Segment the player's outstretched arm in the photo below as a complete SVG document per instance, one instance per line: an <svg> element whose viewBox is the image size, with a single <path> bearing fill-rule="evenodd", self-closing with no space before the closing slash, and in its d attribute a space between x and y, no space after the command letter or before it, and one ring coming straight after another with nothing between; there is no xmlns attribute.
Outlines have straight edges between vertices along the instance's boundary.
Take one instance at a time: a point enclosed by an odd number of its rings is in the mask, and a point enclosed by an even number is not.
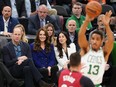
<svg viewBox="0 0 116 87"><path fill-rule="evenodd" d="M112 49L113 49L114 35L110 28L109 24L110 20L110 17L112 13L110 10L109 12L105 12L107 13L103 16L102 20L105 26L106 30L107 39L106 39L104 47L103 46L105 57L106 62L107 61L110 53L111 53Z"/></svg>
<svg viewBox="0 0 116 87"><path fill-rule="evenodd" d="M79 31L78 36L78 42L81 49L82 50L87 51L87 46L88 48L89 44L86 37L85 32L86 34L87 27L91 20L95 19L94 18L90 18L87 14L86 17L86 18Z"/></svg>

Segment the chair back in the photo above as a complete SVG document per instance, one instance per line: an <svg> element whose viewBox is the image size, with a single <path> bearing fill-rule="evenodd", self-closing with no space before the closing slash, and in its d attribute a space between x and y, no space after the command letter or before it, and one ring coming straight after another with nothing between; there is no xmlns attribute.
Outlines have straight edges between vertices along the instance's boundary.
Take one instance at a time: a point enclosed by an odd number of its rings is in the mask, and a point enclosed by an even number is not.
<svg viewBox="0 0 116 87"><path fill-rule="evenodd" d="M66 10L63 6L55 5L51 7L57 10L57 14L63 16L67 17L68 16L69 16Z"/></svg>

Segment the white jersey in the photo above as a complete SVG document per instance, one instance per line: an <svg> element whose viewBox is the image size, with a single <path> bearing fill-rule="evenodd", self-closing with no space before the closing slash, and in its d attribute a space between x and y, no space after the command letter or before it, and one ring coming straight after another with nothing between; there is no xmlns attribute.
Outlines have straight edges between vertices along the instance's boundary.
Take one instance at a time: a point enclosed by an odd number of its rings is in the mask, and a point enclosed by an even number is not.
<svg viewBox="0 0 116 87"><path fill-rule="evenodd" d="M94 51L90 48L89 52L87 53L83 56L82 55L81 61L82 65L82 69L81 70L82 74L88 77L92 80L95 85L100 84L102 81L103 76L105 69L105 64L106 64L103 51L101 47L100 50L96 52Z"/></svg>

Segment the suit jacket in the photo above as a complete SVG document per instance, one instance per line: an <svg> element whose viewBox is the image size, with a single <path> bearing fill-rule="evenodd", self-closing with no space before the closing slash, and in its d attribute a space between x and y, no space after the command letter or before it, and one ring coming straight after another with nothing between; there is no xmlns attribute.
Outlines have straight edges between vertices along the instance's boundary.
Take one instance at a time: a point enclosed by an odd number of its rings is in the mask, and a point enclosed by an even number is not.
<svg viewBox="0 0 116 87"><path fill-rule="evenodd" d="M15 0L16 4L17 11L19 16L20 17L24 16L27 17L25 6L25 4L24 0ZM10 0L4 0L6 6L7 5L11 7L11 3Z"/></svg>
<svg viewBox="0 0 116 87"><path fill-rule="evenodd" d="M74 43L72 43L71 42L70 47L67 48L68 55L68 59L67 56L64 51L64 49L62 49L63 53L63 57L61 57L63 58L59 57L59 50L58 52L57 47L54 48L57 62L58 62L58 65L57 65L60 71L69 59L70 55L75 52L76 52L76 48Z"/></svg>
<svg viewBox="0 0 116 87"><path fill-rule="evenodd" d="M40 20L38 16L38 14L32 16L31 17L30 15L28 27L28 32L31 34L35 35L40 27ZM55 29L55 33L56 35L61 31L59 27L56 22L57 21L55 21L49 16L48 15L45 19L47 25L47 23L52 23L54 25Z"/></svg>
<svg viewBox="0 0 116 87"><path fill-rule="evenodd" d="M53 45L50 46L51 50L49 53L48 52L47 54L45 49L41 51L37 52L39 51L35 51L33 50L34 44L33 42L30 46L31 48L32 56L34 63L37 68L47 68L49 66L54 66L56 63L55 58L55 54Z"/></svg>
<svg viewBox="0 0 116 87"><path fill-rule="evenodd" d="M12 33L13 29L15 26L15 25L19 24L19 23L18 19L10 17L8 24L8 32ZM3 31L4 31L4 25L3 16L0 16L0 32Z"/></svg>
<svg viewBox="0 0 116 87"><path fill-rule="evenodd" d="M7 45L3 47L2 52L3 50L3 61L8 68L11 69L12 69L12 68L16 63L17 59L14 47L14 45L11 40ZM31 52L29 44L24 42L20 42L20 44L19 44L21 47L21 56L27 56L28 58L32 58Z"/></svg>
<svg viewBox="0 0 116 87"><path fill-rule="evenodd" d="M80 48L78 42L78 34L75 30L74 41L72 42L76 45L76 49L78 52ZM68 41L71 43L72 43L70 37L69 32L67 32L70 40Z"/></svg>

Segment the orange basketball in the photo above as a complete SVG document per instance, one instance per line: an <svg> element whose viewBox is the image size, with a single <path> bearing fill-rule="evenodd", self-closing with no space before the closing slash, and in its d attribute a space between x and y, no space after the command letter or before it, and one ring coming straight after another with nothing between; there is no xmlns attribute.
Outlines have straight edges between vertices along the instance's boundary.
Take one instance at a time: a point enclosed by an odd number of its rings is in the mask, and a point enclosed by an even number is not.
<svg viewBox="0 0 116 87"><path fill-rule="evenodd" d="M86 6L86 10L85 8L86 11L86 15L87 14L91 17L96 17L101 14L102 8L101 4L99 2L95 1L93 1L89 2Z"/></svg>

